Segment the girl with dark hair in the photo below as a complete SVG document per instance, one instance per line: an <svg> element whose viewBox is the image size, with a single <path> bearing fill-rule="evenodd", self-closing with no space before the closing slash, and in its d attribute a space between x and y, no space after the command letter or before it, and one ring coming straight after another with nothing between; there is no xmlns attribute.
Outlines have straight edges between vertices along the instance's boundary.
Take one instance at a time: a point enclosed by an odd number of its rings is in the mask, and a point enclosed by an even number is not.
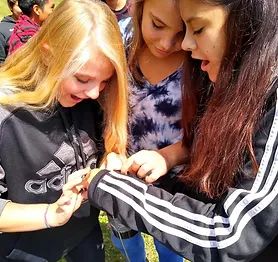
<svg viewBox="0 0 278 262"><path fill-rule="evenodd" d="M188 56L185 73L186 88L183 93L183 105L187 107L183 115L184 138L183 143L188 150L188 161L185 170L173 187L172 194L130 176L123 176L115 172L93 170L89 178L90 186L83 185L88 189L90 203L104 210L132 229L147 232L185 257L193 261L275 261L276 248L278 241L278 196L278 105L277 96L278 28L277 24L278 4L277 0L183 0L178 2L182 18L186 26L186 32L182 45ZM136 170L136 166L131 165L130 170Z"/></svg>
<svg viewBox="0 0 278 262"><path fill-rule="evenodd" d="M130 17L130 11L131 1L129 0L102 0L102 2L105 2L110 8L114 13L116 16L118 21L119 21L128 17Z"/></svg>
<svg viewBox="0 0 278 262"><path fill-rule="evenodd" d="M7 3L11 13L10 15L6 16L1 20L0 25L0 63L4 62L8 54L9 46L8 42L13 31L16 21L22 13L22 12L18 5L18 1L16 0L7 0Z"/></svg>

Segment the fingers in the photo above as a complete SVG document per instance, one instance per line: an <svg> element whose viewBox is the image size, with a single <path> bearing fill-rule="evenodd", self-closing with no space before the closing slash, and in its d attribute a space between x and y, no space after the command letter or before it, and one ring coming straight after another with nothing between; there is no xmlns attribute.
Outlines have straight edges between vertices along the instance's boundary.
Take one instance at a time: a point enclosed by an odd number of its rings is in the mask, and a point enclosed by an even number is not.
<svg viewBox="0 0 278 262"><path fill-rule="evenodd" d="M90 168L86 168L84 169L83 169L76 171L69 176L68 181L63 187L63 193L68 190L71 191L78 193L79 192L83 189L84 189L85 185L83 182L85 181L85 183L90 175L91 170Z"/></svg>
<svg viewBox="0 0 278 262"><path fill-rule="evenodd" d="M121 168L121 173L126 174L129 172L134 173L132 174L136 174L136 173L138 169L139 166L140 168L140 165L135 162L134 161L134 155L130 157L123 163L123 164Z"/></svg>
<svg viewBox="0 0 278 262"><path fill-rule="evenodd" d="M136 174L138 177L143 178L148 175L149 175L153 168L153 164L154 166L156 164L152 162L153 159L149 157L149 151L145 150L143 150L135 154L130 157L123 163L122 167L121 172L126 174L128 172L132 174Z"/></svg>
<svg viewBox="0 0 278 262"><path fill-rule="evenodd" d="M71 191L65 191L61 196L56 202L59 207L64 206L68 206L72 204L72 200L76 197L77 194L75 194Z"/></svg>
<svg viewBox="0 0 278 262"><path fill-rule="evenodd" d="M105 164L105 168L109 170L121 170L122 166L122 157L120 155L113 152L112 152L108 154L106 158Z"/></svg>
<svg viewBox="0 0 278 262"><path fill-rule="evenodd" d="M153 169L152 168L148 163L142 163L144 164L140 165L138 169L137 168L137 172L136 175L140 178L142 179L150 175L151 174Z"/></svg>
<svg viewBox="0 0 278 262"><path fill-rule="evenodd" d="M121 171L122 173L126 173L129 172L129 173L137 175L139 178L144 179L148 183L152 183L158 179L160 177L166 174L168 170L167 171L167 166L165 160L162 155L157 152L158 151L148 150L142 150L135 154L130 157L123 163Z"/></svg>
<svg viewBox="0 0 278 262"><path fill-rule="evenodd" d="M67 184L72 181L77 179L80 178L82 179L86 174L90 172L90 168L89 167L87 168L81 169L76 171L69 175L68 180L66 184Z"/></svg>
<svg viewBox="0 0 278 262"><path fill-rule="evenodd" d="M147 184L151 184L153 183L163 175L161 172L157 172L156 170L153 170L149 175L145 177L145 181Z"/></svg>

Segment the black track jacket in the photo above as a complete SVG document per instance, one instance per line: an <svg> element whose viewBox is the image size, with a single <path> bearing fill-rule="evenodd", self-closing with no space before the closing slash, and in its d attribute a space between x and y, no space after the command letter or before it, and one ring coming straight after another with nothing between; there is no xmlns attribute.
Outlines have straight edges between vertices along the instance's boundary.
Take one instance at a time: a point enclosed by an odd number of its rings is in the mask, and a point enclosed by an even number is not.
<svg viewBox="0 0 278 262"><path fill-rule="evenodd" d="M254 135L254 149L259 166L259 170L256 176L251 176L251 162L247 158L243 169L238 172L238 184L234 187L229 188L227 193L221 198L214 202L189 197L178 189L172 194L164 190L151 185L147 185L138 179L105 170L100 171L92 181L89 188L89 200L94 206L103 209L116 218L122 223L132 229L148 233L186 258L192 261L215 262L238 262L249 261L272 262L277 261L278 247L278 150L278 115L277 90L275 90L267 109L259 124L259 128Z"/></svg>

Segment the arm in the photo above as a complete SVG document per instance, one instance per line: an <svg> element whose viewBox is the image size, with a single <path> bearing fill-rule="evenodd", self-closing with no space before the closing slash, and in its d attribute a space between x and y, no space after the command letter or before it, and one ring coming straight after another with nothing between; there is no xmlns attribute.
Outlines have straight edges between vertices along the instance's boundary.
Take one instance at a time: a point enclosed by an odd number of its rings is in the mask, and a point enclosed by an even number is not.
<svg viewBox="0 0 278 262"><path fill-rule="evenodd" d="M0 211L3 211L0 214L0 232L17 232L30 231L42 229L49 227L54 227L64 225L70 218L75 210L79 208L83 199L76 187L76 186L82 182L81 176L88 171L86 168L85 170L81 170L70 176L71 177L67 184L63 185L63 194L55 203L49 204L41 203L43 204L21 204L8 201L0 199Z"/></svg>
<svg viewBox="0 0 278 262"><path fill-rule="evenodd" d="M4 62L6 58L7 54L5 49L6 41L3 35L0 32L0 64Z"/></svg>
<svg viewBox="0 0 278 262"><path fill-rule="evenodd" d="M178 193L173 195L161 189L146 184L135 178L120 175L114 172L100 171L93 179L89 188L89 199L92 204L106 211L118 219L127 226L135 230L147 232L185 257L194 261L249 261L260 253L278 234L278 199L277 195L278 189L278 151L277 147L278 141L278 108L276 104L276 108L272 108L264 117L254 139L254 148L257 159L260 164L258 174L254 178L251 173L249 160L239 175L240 181L237 187L229 189L226 195L214 203L207 203L191 198L186 195Z"/></svg>

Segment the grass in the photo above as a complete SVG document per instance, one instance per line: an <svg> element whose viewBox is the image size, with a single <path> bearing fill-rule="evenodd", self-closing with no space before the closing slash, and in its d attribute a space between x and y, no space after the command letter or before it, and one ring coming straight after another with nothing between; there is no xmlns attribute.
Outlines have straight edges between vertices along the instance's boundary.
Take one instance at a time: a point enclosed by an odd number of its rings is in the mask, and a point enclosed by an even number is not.
<svg viewBox="0 0 278 262"><path fill-rule="evenodd" d="M1 20L4 16L11 14L10 13L9 9L5 0L1 0L0 3L0 16Z"/></svg>
<svg viewBox="0 0 278 262"><path fill-rule="evenodd" d="M117 249L115 249L111 242L110 237L110 230L108 227L108 222L107 217L104 212L101 212L99 219L101 226L103 234L105 247L105 260L109 262L124 262L125 260L124 258ZM155 262L158 261L157 253L156 252L153 243L153 238L147 235L144 234L145 246L148 260L151 262Z"/></svg>

